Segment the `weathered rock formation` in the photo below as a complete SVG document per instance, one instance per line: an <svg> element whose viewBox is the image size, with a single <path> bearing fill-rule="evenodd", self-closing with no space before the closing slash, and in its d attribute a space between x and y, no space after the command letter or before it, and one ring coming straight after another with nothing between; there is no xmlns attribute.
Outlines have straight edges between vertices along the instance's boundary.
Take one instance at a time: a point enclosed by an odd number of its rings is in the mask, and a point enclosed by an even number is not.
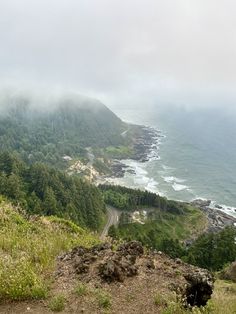
<svg viewBox="0 0 236 314"><path fill-rule="evenodd" d="M210 298L213 290L214 279L211 273L205 269L201 269L185 263L178 259L174 260L162 253L149 252L145 253L143 246L138 241L132 241L119 245L115 251L111 244L107 243L95 246L91 248L77 247L71 251L59 257L59 264L57 276L63 276L64 272L68 272L82 281L92 283L96 286L109 285L115 286L121 283L127 286L132 285L142 285L147 282L154 289L159 289L161 285L166 286L171 290L181 294L181 298L186 305L195 306L204 306Z"/></svg>
<svg viewBox="0 0 236 314"><path fill-rule="evenodd" d="M226 269L221 272L220 277L225 280L230 280L236 283L236 261L234 262L227 267Z"/></svg>

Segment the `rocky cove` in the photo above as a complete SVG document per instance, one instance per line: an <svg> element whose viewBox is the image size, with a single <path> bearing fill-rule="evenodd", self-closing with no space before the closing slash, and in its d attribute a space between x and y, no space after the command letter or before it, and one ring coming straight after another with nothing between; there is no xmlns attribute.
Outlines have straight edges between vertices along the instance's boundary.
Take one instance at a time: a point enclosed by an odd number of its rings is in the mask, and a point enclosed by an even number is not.
<svg viewBox="0 0 236 314"><path fill-rule="evenodd" d="M143 163L147 163L153 159L160 160L158 149L161 140L164 136L161 131L151 127L145 126L138 126L141 132L138 133L138 136L135 136L133 140L133 154L129 159ZM236 209L230 208L227 213L224 211L224 207L217 204L213 205L213 202L210 200L196 199L187 203L196 207L200 209L207 217L208 221L208 225L207 232L216 232L227 226L236 226L236 217L230 214L230 211L236 211ZM98 183L114 184L116 178L121 178L125 176L125 173L129 173L136 177L136 171L131 167L122 161L123 160L113 159L111 162L112 175L108 176L104 176L99 178Z"/></svg>
<svg viewBox="0 0 236 314"><path fill-rule="evenodd" d="M145 126L136 126L132 126L139 130L132 136L132 140L131 147L132 152L129 159L143 163L148 162L149 160L154 158L159 159L158 148L159 142L163 136L160 130L151 127ZM134 174L136 170L132 169L119 159L112 159L109 166L110 166L112 173L110 176L103 176L103 180L109 179L110 177L115 178L119 178L124 176L126 172Z"/></svg>
<svg viewBox="0 0 236 314"><path fill-rule="evenodd" d="M222 207L219 205L215 205L213 208L211 205L211 200L207 200L197 199L193 201L190 204L198 208L202 211L204 212L207 217L208 221L208 227L206 231L209 232L216 232L222 229L227 226L236 226L236 217L234 217L222 211Z"/></svg>

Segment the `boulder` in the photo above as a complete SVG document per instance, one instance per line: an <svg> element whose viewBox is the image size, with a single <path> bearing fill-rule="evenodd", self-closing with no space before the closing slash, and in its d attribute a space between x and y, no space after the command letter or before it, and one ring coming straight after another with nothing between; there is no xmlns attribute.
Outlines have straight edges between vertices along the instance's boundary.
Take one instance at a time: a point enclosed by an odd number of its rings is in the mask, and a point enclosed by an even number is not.
<svg viewBox="0 0 236 314"><path fill-rule="evenodd" d="M99 275L106 281L110 282L114 281L118 281L122 282L124 280L122 271L120 266L113 260L108 260L104 263L101 263L99 267Z"/></svg>
<svg viewBox="0 0 236 314"><path fill-rule="evenodd" d="M125 256L129 255L138 257L143 255L144 251L142 244L138 241L131 241L120 245L117 249L117 252L122 255Z"/></svg>
<svg viewBox="0 0 236 314"><path fill-rule="evenodd" d="M210 206L211 202L211 200L207 200L198 199L194 200L190 203L193 205L201 208L208 207Z"/></svg>
<svg viewBox="0 0 236 314"><path fill-rule="evenodd" d="M223 271L222 271L220 275L221 279L228 280L230 280L236 283L236 261L234 262Z"/></svg>
<svg viewBox="0 0 236 314"><path fill-rule="evenodd" d="M131 241L120 245L115 253L111 255L106 257L99 266L99 274L102 279L109 282L116 281L123 281L125 277L135 276L138 272L138 267L135 265L137 257L142 255L144 251L141 243L137 241Z"/></svg>
<svg viewBox="0 0 236 314"><path fill-rule="evenodd" d="M214 278L212 274L207 270L198 268L196 270L196 268L191 271L190 271L186 274L184 274L185 279L187 280L187 284L186 289L184 293L184 298L188 306L198 306L198 307L206 305L208 300L210 299L213 292L214 282Z"/></svg>

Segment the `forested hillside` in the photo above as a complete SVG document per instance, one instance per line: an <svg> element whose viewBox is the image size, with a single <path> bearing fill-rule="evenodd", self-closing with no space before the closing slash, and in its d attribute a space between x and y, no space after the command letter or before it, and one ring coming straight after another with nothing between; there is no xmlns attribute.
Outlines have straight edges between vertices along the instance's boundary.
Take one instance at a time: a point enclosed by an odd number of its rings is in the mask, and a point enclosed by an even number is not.
<svg viewBox="0 0 236 314"><path fill-rule="evenodd" d="M15 156L9 153L0 153L0 194L13 201L14 204L20 204L29 214L50 215L54 215L68 219L70 219L83 227L87 227L96 230L100 227L105 213L105 205L100 191L94 186L76 177L71 177L57 170L36 162L32 165L27 165Z"/></svg>
<svg viewBox="0 0 236 314"><path fill-rule="evenodd" d="M64 163L62 158L65 154L74 157L81 157L85 156L85 152L84 148L89 146L98 147L106 147L112 145L120 145L124 143L124 138L120 135L126 128L125 124L119 118L100 102L75 96L69 96L62 99L53 100L46 103L36 102L29 97L15 96L17 97L7 97L1 101L0 124L0 149L3 151L18 152L25 162L43 162L55 166L63 167Z"/></svg>
<svg viewBox="0 0 236 314"><path fill-rule="evenodd" d="M138 240L146 246L164 252L174 258L178 257L189 263L215 271L222 269L226 264L235 260L236 256L236 242L235 244L236 231L234 227L228 227L217 233L206 233L207 220L205 214L199 209L189 204L170 200L151 192L111 185L100 185L99 187L104 195L104 199L106 203L122 210L118 226L111 226L109 230L109 235L116 239L131 240ZM140 213L138 221L133 219L135 211ZM145 209L145 215L142 213Z"/></svg>
<svg viewBox="0 0 236 314"><path fill-rule="evenodd" d="M99 185L99 187L103 193L105 202L110 205L125 211L133 211L138 208L145 207L154 207L160 209L164 212L168 212L176 214L184 214L186 207L183 203L171 200L154 193L148 191L144 191L137 189L133 189L122 186L112 185L107 185Z"/></svg>

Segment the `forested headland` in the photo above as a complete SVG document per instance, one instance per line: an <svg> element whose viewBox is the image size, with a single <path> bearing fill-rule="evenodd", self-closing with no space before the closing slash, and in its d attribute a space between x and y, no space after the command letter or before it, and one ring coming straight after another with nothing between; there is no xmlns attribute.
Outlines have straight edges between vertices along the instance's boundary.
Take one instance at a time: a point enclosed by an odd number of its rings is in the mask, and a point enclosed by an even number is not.
<svg viewBox="0 0 236 314"><path fill-rule="evenodd" d="M29 96L13 96L7 98L1 106L0 115L0 150L17 153L25 162L33 164L35 162L45 163L51 166L63 169L67 165L63 160L63 156L67 155L73 158L86 158L86 147L102 148L118 146L126 143L124 138L120 134L128 127L117 116L104 105L98 101L77 96L70 96L59 99L55 102L47 104L43 103L39 100L35 103Z"/></svg>

